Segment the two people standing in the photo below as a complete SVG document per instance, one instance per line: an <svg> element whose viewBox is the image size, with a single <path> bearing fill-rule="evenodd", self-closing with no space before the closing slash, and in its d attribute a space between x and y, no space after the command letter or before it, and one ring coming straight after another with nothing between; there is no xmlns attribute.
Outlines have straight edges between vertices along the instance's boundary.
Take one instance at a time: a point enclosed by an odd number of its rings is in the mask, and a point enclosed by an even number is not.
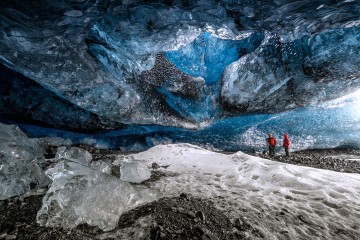
<svg viewBox="0 0 360 240"><path fill-rule="evenodd" d="M267 139L267 141L269 149L269 155L273 157L274 156L275 156L276 139L270 132ZM288 134L286 134L284 135L283 146L285 150L286 156L289 157L290 140Z"/></svg>

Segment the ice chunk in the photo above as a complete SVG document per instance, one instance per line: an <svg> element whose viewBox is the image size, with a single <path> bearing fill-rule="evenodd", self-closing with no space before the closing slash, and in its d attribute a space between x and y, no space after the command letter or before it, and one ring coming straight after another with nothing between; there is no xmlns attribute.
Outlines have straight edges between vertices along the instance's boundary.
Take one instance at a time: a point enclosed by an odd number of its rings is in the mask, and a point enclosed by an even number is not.
<svg viewBox="0 0 360 240"><path fill-rule="evenodd" d="M111 163L100 160L99 161L93 162L91 163L90 167L93 169L101 171L103 173L107 174L111 174L112 163L111 165Z"/></svg>
<svg viewBox="0 0 360 240"><path fill-rule="evenodd" d="M65 146L72 145L72 140L68 139L64 139L60 137L42 137L44 138L40 138L40 142L41 140L44 144L52 146L57 146L57 147L61 146Z"/></svg>
<svg viewBox="0 0 360 240"><path fill-rule="evenodd" d="M37 140L28 138L25 133L22 132L21 129L14 125L8 125L0 123L0 153L8 158L12 158L21 159L27 162L33 161L38 162L43 162L44 159L43 155L45 150L41 146Z"/></svg>
<svg viewBox="0 0 360 240"><path fill-rule="evenodd" d="M20 195L30 190L30 186L35 185L45 186L51 182L49 180L38 165L44 161L44 151L41 145L35 139L30 139L17 127L13 125L0 124L0 200L4 200L13 196Z"/></svg>
<svg viewBox="0 0 360 240"><path fill-rule="evenodd" d="M114 177L73 162L61 161L46 172L52 178L53 183L43 199L43 204L37 215L37 221L41 226L71 228L85 223L91 226L97 226L106 232L116 227L119 218L122 213L145 203L156 200L160 196L159 192L155 191L139 186L133 186Z"/></svg>
<svg viewBox="0 0 360 240"><path fill-rule="evenodd" d="M79 163L84 165L89 166L92 160L92 155L87 151L83 149L75 147L59 147L57 150L55 157L55 159L61 159L61 158L70 160L71 161Z"/></svg>
<svg viewBox="0 0 360 240"><path fill-rule="evenodd" d="M121 165L120 170L120 179L124 181L131 182L139 183L146 180L150 178L151 174L150 170L149 169L146 164L140 161L134 161L132 162L128 162Z"/></svg>

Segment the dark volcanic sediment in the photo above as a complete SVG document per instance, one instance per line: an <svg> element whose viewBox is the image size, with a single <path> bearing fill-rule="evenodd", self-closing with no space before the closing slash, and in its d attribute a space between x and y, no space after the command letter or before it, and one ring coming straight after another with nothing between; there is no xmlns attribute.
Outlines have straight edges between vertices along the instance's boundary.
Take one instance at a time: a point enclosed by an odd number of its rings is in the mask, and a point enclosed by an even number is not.
<svg viewBox="0 0 360 240"><path fill-rule="evenodd" d="M260 157L276 161L292 164L311 167L315 168L333 170L333 171L351 173L360 173L360 152L356 150L340 149L313 149L309 150L305 150L292 153L289 158L283 155L279 155L272 157L266 154L259 154Z"/></svg>

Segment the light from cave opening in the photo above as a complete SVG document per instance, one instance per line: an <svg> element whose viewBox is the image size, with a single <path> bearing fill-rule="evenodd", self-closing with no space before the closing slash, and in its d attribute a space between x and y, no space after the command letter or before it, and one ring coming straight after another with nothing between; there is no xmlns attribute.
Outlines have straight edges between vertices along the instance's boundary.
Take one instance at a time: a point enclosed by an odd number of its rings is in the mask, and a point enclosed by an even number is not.
<svg viewBox="0 0 360 240"><path fill-rule="evenodd" d="M360 121L360 90L358 90L352 94L351 95L353 96L353 100L351 104L352 104L352 115L354 116L354 120L359 121Z"/></svg>

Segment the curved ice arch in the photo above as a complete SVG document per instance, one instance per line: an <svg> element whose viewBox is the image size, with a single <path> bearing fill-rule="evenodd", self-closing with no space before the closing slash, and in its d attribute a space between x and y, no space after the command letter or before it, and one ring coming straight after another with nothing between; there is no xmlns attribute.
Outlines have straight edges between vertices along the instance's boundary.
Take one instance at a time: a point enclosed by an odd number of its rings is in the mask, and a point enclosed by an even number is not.
<svg viewBox="0 0 360 240"><path fill-rule="evenodd" d="M329 29L359 26L359 5L354 1L306 1L287 3L280 1L270 1L265 5L261 5L261 1L200 1L176 1L170 4L165 1L157 1L171 6L156 4L143 5L141 1L131 5L129 1L59 1L44 0L27 2L14 1L15 8L0 8L0 40L1 62L15 70L35 80L47 88L77 105L100 116L101 119L110 119L124 123L157 124L197 128L198 124L183 118L167 108L163 111L156 109L161 103L152 107L143 107L153 95L144 97L135 82L138 72L151 67L155 51L170 50L171 45L178 47L191 41L199 32L209 32L220 38L238 40L246 37L250 29L265 29L278 34L282 43L292 43L295 39ZM106 16L118 16L129 17L130 20L122 21L125 27L120 35L124 33L124 38L136 36L136 32L130 31L128 36L129 23L135 23L141 34L152 32L148 35L142 35L145 40L152 39L147 48L142 47L142 41L128 41L129 45L123 52L113 55L101 40L98 49L105 52L98 60L106 63L101 68L89 53L85 40L91 27L101 25L101 19L115 20ZM147 9L155 9L162 21L152 20L152 15ZM161 18L167 11L174 13L176 18ZM167 39L169 35L176 34L180 30L179 39ZM313 84L308 84L303 89L312 89ZM106 38L115 33L105 31ZM171 23L172 19L180 20L178 24ZM137 9L145 15L136 14ZM132 57L131 52L139 54ZM282 101L276 105L284 106ZM123 66L121 72L117 66ZM116 66L118 60L121 64ZM168 26L173 26L174 31Z"/></svg>
<svg viewBox="0 0 360 240"><path fill-rule="evenodd" d="M324 32L310 37L306 37L292 42L283 43L278 35L269 32L259 48L228 66L223 75L222 96L222 101L231 111L240 112L276 112L315 104L351 93L360 87L360 72L358 67L360 63L360 53L357 48L360 44L360 27L352 27Z"/></svg>
<svg viewBox="0 0 360 240"><path fill-rule="evenodd" d="M161 5L140 5L109 14L97 22L92 28L87 39L90 51L103 65L107 69L114 70L114 74L119 75L123 72L140 73L145 70L149 70L154 66L155 54L168 51L180 49L192 42L203 32L208 32L220 38L241 40L251 35L252 31L248 32L239 33L236 28L231 18L228 18L225 8L217 5L205 5L208 7L197 7L189 10Z"/></svg>

